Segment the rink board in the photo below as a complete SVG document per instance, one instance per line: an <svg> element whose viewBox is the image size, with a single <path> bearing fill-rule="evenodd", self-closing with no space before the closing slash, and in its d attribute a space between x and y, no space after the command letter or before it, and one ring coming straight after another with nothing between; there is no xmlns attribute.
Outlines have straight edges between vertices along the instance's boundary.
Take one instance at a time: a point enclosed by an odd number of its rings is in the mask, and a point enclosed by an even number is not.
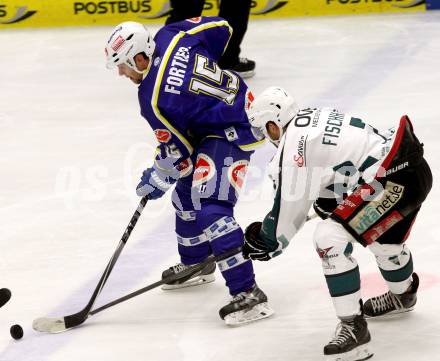
<svg viewBox="0 0 440 361"><path fill-rule="evenodd" d="M45 0L2 0L0 4L0 29L24 27L74 26L103 25L113 25L123 21L130 20L145 22L163 23L170 10L170 4L168 0L123 0L105 1ZM276 18L300 16L311 16L390 12L411 12L424 11L428 8L438 7L439 0L252 0L251 19L264 18ZM218 15L218 0L206 0L205 5L204 15Z"/></svg>

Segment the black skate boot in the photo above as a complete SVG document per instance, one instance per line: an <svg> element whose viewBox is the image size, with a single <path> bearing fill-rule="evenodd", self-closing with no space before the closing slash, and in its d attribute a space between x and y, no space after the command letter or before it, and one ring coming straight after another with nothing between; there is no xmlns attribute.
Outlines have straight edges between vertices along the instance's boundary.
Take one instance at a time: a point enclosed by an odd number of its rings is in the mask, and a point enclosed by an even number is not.
<svg viewBox="0 0 440 361"><path fill-rule="evenodd" d="M349 320L341 320L336 329L334 338L324 347L325 361L359 361L368 359L374 355L368 350L369 343L371 339L366 320L364 319L363 315L358 315Z"/></svg>
<svg viewBox="0 0 440 361"><path fill-rule="evenodd" d="M214 273L216 269L216 262L210 263L201 270L186 274L180 278L172 282L164 284L162 287L163 290L169 290L200 285L212 282L216 279ZM179 273L188 269L191 265L186 265L182 263L178 263L177 265L173 266L166 270L162 274L162 279L164 279Z"/></svg>
<svg viewBox="0 0 440 361"><path fill-rule="evenodd" d="M253 288L249 291L240 293L236 295L231 299L230 303L220 309L219 312L220 317L224 320L227 325L234 326L255 321L261 319L271 316L275 312L267 305L267 297L263 291L255 284Z"/></svg>
<svg viewBox="0 0 440 361"><path fill-rule="evenodd" d="M412 276L413 280L411 285L405 293L398 295L388 291L387 293L368 299L364 305L364 313L367 318L386 316L412 311L413 310L417 300L417 290L419 286L419 279L417 274L413 272Z"/></svg>
<svg viewBox="0 0 440 361"><path fill-rule="evenodd" d="M255 61L245 58L239 58L239 59L238 63L233 66L225 67L228 69L232 70L237 73L243 78L249 78L255 75L255 69L256 65Z"/></svg>

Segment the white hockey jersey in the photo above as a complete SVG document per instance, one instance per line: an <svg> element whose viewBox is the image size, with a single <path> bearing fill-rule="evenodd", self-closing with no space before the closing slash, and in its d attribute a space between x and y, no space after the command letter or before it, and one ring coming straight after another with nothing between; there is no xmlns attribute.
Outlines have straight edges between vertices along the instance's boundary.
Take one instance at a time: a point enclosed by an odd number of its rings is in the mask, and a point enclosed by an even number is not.
<svg viewBox="0 0 440 361"><path fill-rule="evenodd" d="M327 198L340 198L344 194L350 194L357 185L366 182L373 180L383 160L389 152L395 137L395 127L381 132L359 119L330 108L321 109L302 109L290 123L280 142L277 152L270 164L270 173L276 192L273 208L265 218L263 223L261 235L270 244L277 248L275 256L282 251L305 222L310 208L313 203L318 197Z"/></svg>

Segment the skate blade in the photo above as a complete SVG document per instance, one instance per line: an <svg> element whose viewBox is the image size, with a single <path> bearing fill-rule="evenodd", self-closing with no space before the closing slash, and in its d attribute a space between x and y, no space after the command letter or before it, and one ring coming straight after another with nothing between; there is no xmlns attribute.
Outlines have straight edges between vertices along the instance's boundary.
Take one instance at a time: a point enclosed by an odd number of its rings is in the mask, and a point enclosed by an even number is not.
<svg viewBox="0 0 440 361"><path fill-rule="evenodd" d="M369 351L369 343L362 345L348 352L339 354L331 355L325 355L325 361L363 361L371 358L374 354Z"/></svg>
<svg viewBox="0 0 440 361"><path fill-rule="evenodd" d="M407 313L414 310L414 306L410 308L402 309L389 312L385 314L377 316L372 316L365 314L364 315L365 318L368 319L386 319L395 317L399 315Z"/></svg>
<svg viewBox="0 0 440 361"><path fill-rule="evenodd" d="M224 320L227 326L238 326L252 322L272 316L274 314L274 310L270 308L266 302L254 306L251 310L245 311L238 311L225 316Z"/></svg>
<svg viewBox="0 0 440 361"><path fill-rule="evenodd" d="M253 77L255 74L256 73L255 70L251 70L249 71L237 72L240 76L241 78L246 79Z"/></svg>
<svg viewBox="0 0 440 361"><path fill-rule="evenodd" d="M162 291L163 290L172 290L190 287L203 285L215 281L215 275L213 274L207 274L209 275L198 276L183 283L179 284L165 284L161 286Z"/></svg>

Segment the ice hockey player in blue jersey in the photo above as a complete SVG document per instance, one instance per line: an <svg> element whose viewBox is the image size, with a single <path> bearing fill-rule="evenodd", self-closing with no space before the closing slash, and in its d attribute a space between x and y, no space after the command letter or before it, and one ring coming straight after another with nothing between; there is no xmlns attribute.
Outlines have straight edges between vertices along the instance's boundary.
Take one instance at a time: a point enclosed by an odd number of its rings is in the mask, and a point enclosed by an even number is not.
<svg viewBox="0 0 440 361"><path fill-rule="evenodd" d="M234 218L233 212L253 149L264 141L252 129L246 114L252 95L243 81L236 73L219 68L216 63L228 44L232 29L224 19L217 17L199 17L167 25L159 30L154 39L143 25L135 22L125 22L117 26L111 34L106 47L107 68L118 67L119 75L128 77L139 86L138 96L142 115L154 130L158 143L153 165L144 171L136 190L139 196L147 195L149 199L158 199L175 184L172 201L176 211L176 222L175 226L181 262L163 272L163 278L185 269L190 265L200 263L211 254L221 255L242 246L244 241L243 231ZM256 284L252 262L244 258L241 251L217 263L233 300L220 310L220 316L229 325L245 323L270 316L273 312L267 304L267 297ZM196 275L166 285L165 289L181 288L213 281L216 266L214 262Z"/></svg>

